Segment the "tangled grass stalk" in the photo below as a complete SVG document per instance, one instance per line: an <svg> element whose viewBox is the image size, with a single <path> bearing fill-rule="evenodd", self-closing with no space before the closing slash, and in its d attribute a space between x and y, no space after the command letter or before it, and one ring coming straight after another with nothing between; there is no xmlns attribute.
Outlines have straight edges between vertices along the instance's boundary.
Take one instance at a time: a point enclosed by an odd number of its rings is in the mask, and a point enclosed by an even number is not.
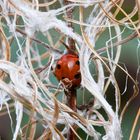
<svg viewBox="0 0 140 140"><path fill-rule="evenodd" d="M40 2L39 0L0 0L0 18L1 22L0 27L0 106L0 117L8 111L12 124L11 112L15 109L16 119L16 125L13 134L13 140L20 139L40 140L45 139L52 139L56 140L61 139L67 139L67 134L70 128L78 139L83 139L77 131L77 128L85 132L86 138L90 137L96 140L102 139L105 140L121 140L123 136L121 125L122 120L128 106L138 94L139 90L138 87L137 80L133 79L127 70L119 65L119 60L121 53L122 44L126 43L130 40L139 36L139 19L133 21L132 19L140 9L140 5L138 0L134 8L129 14L124 11L122 7L124 0L66 0L72 2L65 6L62 0L54 0L50 1L44 0ZM75 41L77 53L79 54L81 78L81 87L78 94L82 94L82 90L83 88L90 93L93 98L92 104L83 105L84 110L77 106L77 112L75 112L66 104L63 85L55 80L55 78L51 69L55 65L57 60L66 52L61 43L62 41L67 43L69 37ZM121 92L115 74L117 68L123 71L129 79L131 79L134 85L134 94L120 112L121 102ZM114 109L112 106L107 100L109 86L114 87L114 92L111 96L115 97ZM98 49L96 43L102 41L101 35L106 31L108 31L109 40L103 42L105 47ZM129 36L124 39L122 37L123 31L120 27L128 28L133 31L133 35ZM74 8L75 19L71 19L65 16L66 14L66 9L70 9ZM43 132L38 137L37 126L39 125L43 128ZM25 113L28 117L28 121L23 126L22 123ZM90 67L91 65L95 67L96 71L94 77ZM65 23L70 22L74 24L74 30ZM124 15L119 21L117 16L120 12ZM136 123L134 123L133 130L130 137L132 138ZM100 132L97 128L98 127L102 128L104 132ZM79 31L75 31L78 27ZM115 33L111 33L113 29ZM104 57L103 53L107 53Z"/></svg>

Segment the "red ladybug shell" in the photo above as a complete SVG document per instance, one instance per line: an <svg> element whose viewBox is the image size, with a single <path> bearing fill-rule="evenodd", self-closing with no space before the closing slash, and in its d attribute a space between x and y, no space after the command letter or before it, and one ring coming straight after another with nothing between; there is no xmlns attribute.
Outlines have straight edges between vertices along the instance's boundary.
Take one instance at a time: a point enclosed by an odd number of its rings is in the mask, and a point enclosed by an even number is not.
<svg viewBox="0 0 140 140"><path fill-rule="evenodd" d="M78 87L80 85L81 79L80 68L79 63L79 59L77 55L73 54L66 54L62 56L58 61L56 65L55 71L54 73L58 80L63 82L64 84L64 85L72 87Z"/></svg>

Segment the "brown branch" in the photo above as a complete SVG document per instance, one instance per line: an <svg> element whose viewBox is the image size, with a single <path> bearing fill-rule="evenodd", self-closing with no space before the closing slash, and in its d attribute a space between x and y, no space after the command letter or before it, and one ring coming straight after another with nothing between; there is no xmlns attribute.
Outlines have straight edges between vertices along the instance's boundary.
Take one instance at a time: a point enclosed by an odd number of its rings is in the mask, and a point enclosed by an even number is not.
<svg viewBox="0 0 140 140"><path fill-rule="evenodd" d="M103 47L97 50L97 53L101 53L107 50L108 49L110 49L112 47L116 47L120 45L124 44L133 39L137 37L138 35L136 31L130 35L119 42L117 42L112 45L108 45L107 47ZM140 30L139 29L139 31L140 31Z"/></svg>
<svg viewBox="0 0 140 140"><path fill-rule="evenodd" d="M35 38L31 37L29 38L34 41L48 49L57 53L62 54L64 52L61 52L61 51L50 46L44 42L41 41ZM23 31L17 28L16 27L16 31L25 36L27 36L27 34Z"/></svg>
<svg viewBox="0 0 140 140"><path fill-rule="evenodd" d="M70 88L66 90L68 91L65 91L65 93L67 97L67 103L70 108L75 112L77 111L77 107L76 109L77 104L76 99L77 99L76 94L76 89L73 87ZM72 38L68 38L68 47L69 45L68 53L73 53L71 54L75 53L76 48L75 46L75 42ZM70 127L67 135L67 140L76 140L76 136ZM73 15L73 10L75 10L71 7L72 8L67 8L66 10L66 14L67 18L68 18L72 19ZM67 22L68 26L69 27L73 29L73 27L72 22ZM66 0L64 0L64 4L67 5L71 3L72 2L70 2ZM75 125L71 126L74 127L74 126Z"/></svg>
<svg viewBox="0 0 140 140"><path fill-rule="evenodd" d="M76 50L75 46L75 42L72 38L68 38L68 43L70 48L71 49L67 51L69 51L73 50L74 52ZM72 8L66 8L66 14L67 18L72 19L73 15L73 10L75 10L71 7ZM72 22L67 22L68 26L69 27L73 29L74 28L72 24ZM70 2L66 0L64 0L65 5L67 5L71 3L72 2Z"/></svg>
<svg viewBox="0 0 140 140"><path fill-rule="evenodd" d="M76 89L72 87L69 89L65 90L65 93L67 97L67 104L75 113L77 111L77 107L76 109L77 104L76 99ZM73 131L69 128L69 130L67 134L67 140L76 140L76 136Z"/></svg>
<svg viewBox="0 0 140 140"><path fill-rule="evenodd" d="M67 97L67 104L72 110L76 112L77 111L76 106L76 89L72 87L69 89L65 90L65 93Z"/></svg>

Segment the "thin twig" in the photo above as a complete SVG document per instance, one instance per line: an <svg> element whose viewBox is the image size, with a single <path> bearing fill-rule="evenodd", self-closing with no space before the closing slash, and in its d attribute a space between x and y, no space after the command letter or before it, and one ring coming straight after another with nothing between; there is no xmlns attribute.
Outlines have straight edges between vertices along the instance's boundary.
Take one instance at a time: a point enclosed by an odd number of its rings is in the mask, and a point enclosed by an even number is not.
<svg viewBox="0 0 140 140"><path fill-rule="evenodd" d="M37 42L37 43L42 45L46 48L59 54L62 54L63 52L50 46L44 42L41 41L35 38L31 37L30 38L30 39L36 42ZM17 28L16 27L16 31L20 33L25 36L27 36L27 34L23 31Z"/></svg>
<svg viewBox="0 0 140 140"><path fill-rule="evenodd" d="M122 45L135 38L139 35L137 33L135 30L135 32L125 38L119 42L117 42L112 45L108 45L107 47L103 47L97 50L97 53L101 53L105 51L110 48L120 46L118 45Z"/></svg>
<svg viewBox="0 0 140 140"><path fill-rule="evenodd" d="M70 48L71 49L67 51L73 50L77 49L75 47L75 42L72 38L68 38L68 43ZM73 13L73 8L66 8L66 12L67 18L68 18L72 19ZM72 22L67 22L68 26L69 27L73 29L74 28ZM64 0L66 6L67 5L69 4L72 3L66 0Z"/></svg>

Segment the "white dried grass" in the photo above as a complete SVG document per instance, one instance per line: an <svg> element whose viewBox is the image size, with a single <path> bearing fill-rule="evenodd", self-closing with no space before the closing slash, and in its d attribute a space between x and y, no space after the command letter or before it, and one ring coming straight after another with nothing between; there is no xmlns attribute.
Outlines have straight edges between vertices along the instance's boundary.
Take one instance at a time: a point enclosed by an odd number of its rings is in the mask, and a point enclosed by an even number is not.
<svg viewBox="0 0 140 140"><path fill-rule="evenodd" d="M16 40L19 51L17 62L10 62L6 57L6 55L0 60L0 70L9 76L9 82L6 82L4 76L0 79L0 90L3 92L0 95L0 104L2 110L2 105L6 103L10 98L15 102L16 118L17 122L15 131L13 135L13 140L17 139L17 135L22 132L21 124L24 110L33 120L40 120L39 123L49 131L44 133L41 138L46 134L50 132L52 135L52 139L66 139L64 135L68 132L68 126L75 124L84 131L87 135L92 137L96 140L100 139L101 137L100 133L96 131L95 126L101 126L105 129L105 134L101 139L108 140L119 140L122 138L121 125L118 112L120 105L120 91L114 75L119 59L121 51L121 44L117 48L116 53L110 53L107 50L109 66L104 60L95 50L96 46L95 45L103 31L108 27L114 26L116 34L114 38L116 38L118 42L122 40L120 27L118 23L114 24L106 14L101 7L112 16L110 10L114 5L111 0L99 1L95 0L86 0L82 1L78 0L68 0L75 3L64 6L61 0L59 0L61 7L53 10L49 9L48 11L42 12L38 8L44 5L41 5L38 0L32 2L25 0L1 0L0 3L2 10L2 17L7 21L5 26L9 28L10 35L5 37L6 38L12 37ZM38 67L42 67L41 58L39 51L32 48L32 42L31 38L35 36L37 31L39 31L44 35L49 35L51 44L55 44L51 36L48 32L51 29L55 29L65 35L74 39L78 45L77 49L80 59L80 68L82 77L82 81L81 85L89 91L95 99L95 103L91 110L98 116L99 120L93 120L94 115L88 117L88 112L79 110L78 113L74 113L69 107L57 100L51 90L45 86L44 81L47 83L52 84L50 80L51 66L55 63L55 58L59 57L57 53L48 50L50 54L48 57L51 61L50 66L46 69L45 74L39 77L35 72L32 63L33 58L38 62ZM80 20L79 22L81 27L82 35L75 33L71 28L67 27L66 22L56 16L66 13L65 12L66 8L82 6L87 8L92 5L94 5L90 15L86 19L86 23L83 25L92 25L90 26L86 26L83 30L82 24L85 21L82 21L82 9L80 12ZM104 97L110 83L115 88L116 109L114 110ZM89 63L93 58L93 54L95 59L98 75L97 82L93 77L89 69ZM18 15L23 19L23 26L25 29L26 37L16 32ZM98 112L98 108L103 108L107 115L108 119L104 120L104 115ZM56 127L55 124L64 124L65 128L61 133ZM108 70L109 74L108 82L105 82L105 76L104 74L106 68ZM25 46L21 42L19 38L24 38L25 42ZM107 43L112 41L113 38L110 31L110 39ZM45 4L46 6L54 4L55 0L51 3ZM130 19L126 17L123 21L125 27L125 21ZM8 46L5 42L10 41L7 39L2 46ZM13 17L11 21L9 13L10 11ZM32 112L36 112L36 115L31 116ZM6 54L7 50L1 51ZM47 75L44 80L42 76ZM54 89L56 93L59 90ZM33 127L32 133L35 129ZM35 53L30 54L35 51ZM113 50L113 42L112 47Z"/></svg>

